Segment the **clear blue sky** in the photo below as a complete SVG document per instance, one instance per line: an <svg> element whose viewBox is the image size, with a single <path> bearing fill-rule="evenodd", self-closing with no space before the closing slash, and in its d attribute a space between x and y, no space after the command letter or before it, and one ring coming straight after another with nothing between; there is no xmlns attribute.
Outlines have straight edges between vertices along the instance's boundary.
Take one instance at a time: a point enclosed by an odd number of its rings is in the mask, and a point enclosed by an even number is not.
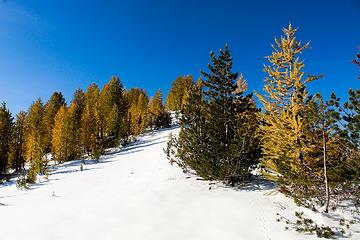
<svg viewBox="0 0 360 240"><path fill-rule="evenodd" d="M125 1L95 0L88 1L52 0L9 0L0 3L0 101L5 101L13 113L26 108L38 97L46 101L54 90L63 92L68 102L74 90L79 87L85 89L88 84L96 82L100 87L114 75L119 76L126 87L145 87L150 95L160 87L166 95L172 82L177 76L190 74L197 78L201 69L205 69L209 60L209 52L223 47L225 43L229 43L234 59L234 69L244 74L251 90L261 90L264 76L262 64L266 62L264 57L270 54L274 36L279 36L281 28L290 22L299 27L298 37L305 42L311 40L312 48L304 54L307 72L313 74L325 74L324 78L310 85L310 91L314 92L321 91L326 97L334 90L341 96L345 97L348 88L360 88L360 81L356 79L359 71L351 62L360 44L360 0L325 1L228 1L164 0L160 1L138 0Z"/></svg>

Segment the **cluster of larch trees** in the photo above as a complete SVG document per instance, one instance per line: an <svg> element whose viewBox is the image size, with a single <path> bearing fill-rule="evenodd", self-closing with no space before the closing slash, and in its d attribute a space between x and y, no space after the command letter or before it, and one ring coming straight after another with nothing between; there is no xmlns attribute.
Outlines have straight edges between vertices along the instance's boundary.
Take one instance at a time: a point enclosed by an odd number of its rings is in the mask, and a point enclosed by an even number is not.
<svg viewBox="0 0 360 240"><path fill-rule="evenodd" d="M183 106L185 106L186 105L187 97L191 88L193 84L193 80L192 76L188 75L189 76L179 76L179 77L175 79L169 92L166 99L165 108L174 111L179 112L183 110Z"/></svg>
<svg viewBox="0 0 360 240"><path fill-rule="evenodd" d="M114 77L100 90L96 84L91 84L84 93L81 89L75 91L72 101L67 105L61 93L55 92L44 106L40 98L33 103L27 111L18 113L14 119L4 103L0 106L0 177L3 178L13 171L26 173L25 182L35 182L37 174L47 174L49 155L58 163L78 158L91 157L97 159L104 153L106 148L117 146L144 132L146 128L154 129L169 126L171 121L169 110L179 113L181 130L178 137L171 136L166 152L171 162L175 162L186 171L192 171L205 179L220 180L233 184L240 181L251 181L253 169L258 169L264 177L278 182L281 191L292 197L299 203L309 206L314 203L323 205L328 212L332 200L334 207L336 201L346 198L360 204L360 89L349 89L349 99L341 101L334 92L327 101L318 93L314 94L308 93L307 86L313 81L321 81L321 77L316 75L306 75L304 69L305 65L300 55L310 46L300 42L296 37L297 30L290 25L283 30L283 34L272 46L272 54L267 57L268 63L264 65L265 77L263 93L254 93L261 104L261 109L257 108L253 94L248 92L247 83L243 75L232 71L233 59L227 46L217 54L211 53L207 72L201 71L202 77L195 83L191 76L181 76L175 80L163 106L160 89L151 99L143 89L135 88L126 91L118 77ZM360 67L360 53L353 62Z"/></svg>
<svg viewBox="0 0 360 240"><path fill-rule="evenodd" d="M100 155L105 153L106 148L118 146L125 143L129 140L133 140L147 128L155 129L169 126L171 122L170 115L163 107L161 89L157 91L154 97L149 98L145 90L134 88L126 91L118 77L114 77L100 89L94 82L84 91L80 89L76 90L71 101L68 105L60 92L53 93L51 97L45 105L39 98L30 106L27 112L21 111L14 119L4 103L0 106L0 178L10 177L13 172L22 173L23 184L35 182L38 174L47 174L49 160L53 159L56 164L79 158L89 158L98 159Z"/></svg>
<svg viewBox="0 0 360 240"><path fill-rule="evenodd" d="M304 71L305 64L300 55L309 47L309 43L303 45L296 37L297 30L290 24L283 30L283 34L272 46L272 54L267 57L268 63L264 65L265 76L263 93L255 92L256 96L261 104L261 109L256 108L252 94L246 94L247 84L242 74L232 72L233 59L227 46L217 54L210 53L209 73L202 71L203 80L194 83L189 76L176 79L167 99L166 107L171 110L181 111L181 130L178 138L171 136L166 152L171 162L177 162L185 171L194 172L205 179L225 181L230 184L240 181L251 180L251 170L258 169L264 177L278 182L281 191L292 197L299 203L307 206L322 205L327 213L333 199L333 206L341 199L351 199L360 204L360 90L349 89L349 99L342 104L334 92L327 101L319 94L310 94L307 89L308 84L314 81L321 81L321 76L306 75ZM353 63L360 66L359 53Z"/></svg>

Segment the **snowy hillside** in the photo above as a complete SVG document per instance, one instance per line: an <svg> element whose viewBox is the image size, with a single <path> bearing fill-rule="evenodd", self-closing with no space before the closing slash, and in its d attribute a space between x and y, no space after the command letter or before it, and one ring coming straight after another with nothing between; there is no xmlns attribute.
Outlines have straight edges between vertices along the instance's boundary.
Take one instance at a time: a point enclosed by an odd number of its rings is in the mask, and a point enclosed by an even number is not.
<svg viewBox="0 0 360 240"><path fill-rule="evenodd" d="M12 183L0 186L0 240L37 239L135 239L160 240L177 239L181 240L190 239L274 239L315 239L315 236L302 235L292 231L284 231L284 223L276 221L276 213L294 219L294 210L300 210L290 199L277 192L275 186L263 181L237 189L225 187L218 183L210 185L205 181L200 181L183 173L177 166L170 165L166 159L163 151L170 132L177 133L179 129L171 129L143 135L138 142L117 153L101 157L99 163L92 162L84 165L84 171L80 171L80 161L69 162L55 168L51 173L48 181L31 186L29 190L21 191L16 189L16 180ZM311 217L319 223L336 224L321 216L303 208L306 215ZM360 239L359 225L353 225L350 233L352 239ZM344 217L342 214L330 216L336 219Z"/></svg>

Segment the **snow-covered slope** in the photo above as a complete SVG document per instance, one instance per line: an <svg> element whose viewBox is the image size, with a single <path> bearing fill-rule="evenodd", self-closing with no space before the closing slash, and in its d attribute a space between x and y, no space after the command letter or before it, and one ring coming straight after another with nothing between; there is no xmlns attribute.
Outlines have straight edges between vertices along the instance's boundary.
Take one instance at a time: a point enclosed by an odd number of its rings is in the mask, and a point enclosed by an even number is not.
<svg viewBox="0 0 360 240"><path fill-rule="evenodd" d="M292 201L276 191L275 185L260 181L238 189L228 188L219 184L209 185L209 182L196 180L196 177L189 177L176 166L170 165L166 159L163 151L170 132L177 133L178 129L158 131L154 134L146 134L135 144L117 153L101 157L99 163L87 163L84 167L84 171L80 171L80 161L74 161L56 167L52 172L48 181L33 186L27 191L16 190L16 183L0 186L0 240L43 239L138 239L145 240L224 239L275 239L314 239L317 237L301 235L293 231L285 231L283 223L276 222L276 213L292 218L295 210L299 210ZM360 228L355 224L352 231L352 239L360 239L360 234L355 232ZM326 223L329 219L316 214L317 223ZM311 211L302 209L309 216L315 216ZM339 214L331 217L343 217Z"/></svg>

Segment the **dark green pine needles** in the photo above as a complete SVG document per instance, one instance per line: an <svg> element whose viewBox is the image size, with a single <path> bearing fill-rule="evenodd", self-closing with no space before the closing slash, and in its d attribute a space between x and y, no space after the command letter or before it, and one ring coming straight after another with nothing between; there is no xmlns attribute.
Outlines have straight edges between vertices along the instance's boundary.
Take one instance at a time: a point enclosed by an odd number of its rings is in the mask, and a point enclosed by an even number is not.
<svg viewBox="0 0 360 240"><path fill-rule="evenodd" d="M210 55L209 73L202 71L205 80L197 83L189 93L187 103L183 111L181 122L182 129L179 136L178 145L178 156L184 164L205 179L211 179L224 180L230 182L241 180L250 176L250 172L258 162L259 156L259 149L258 140L256 134L259 124L256 112L258 111L253 101L252 94L245 95L246 87L245 79L237 73L232 73L232 67L233 61L229 49L226 45L223 51L222 49L217 57L212 51Z"/></svg>

